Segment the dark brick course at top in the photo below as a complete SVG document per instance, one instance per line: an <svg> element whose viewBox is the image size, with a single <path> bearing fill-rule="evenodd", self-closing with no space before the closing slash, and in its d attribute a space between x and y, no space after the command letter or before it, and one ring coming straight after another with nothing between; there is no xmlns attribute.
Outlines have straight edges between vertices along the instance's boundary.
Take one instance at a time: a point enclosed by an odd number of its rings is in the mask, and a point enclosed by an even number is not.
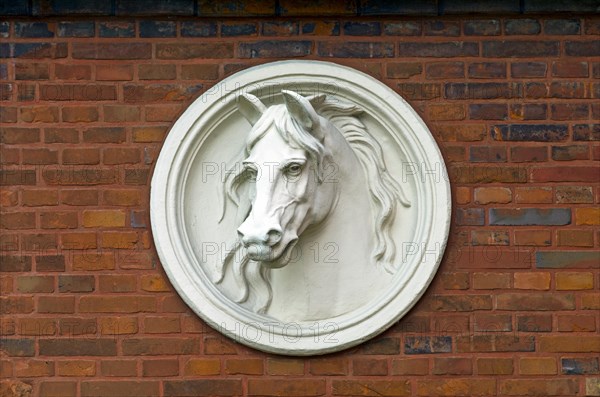
<svg viewBox="0 0 600 397"><path fill-rule="evenodd" d="M574 1L552 0L479 0L408 0L400 2L392 2L388 0L354 0L314 1L305 6L299 6L292 0L227 0L223 1L201 0L176 0L145 2L134 0L0 0L0 16L71 16L76 15L99 16L155 16L159 15L218 17L257 16L308 16L312 15L333 16L397 16L477 14L479 15L560 13L597 13L600 8L600 0L582 0Z"/></svg>

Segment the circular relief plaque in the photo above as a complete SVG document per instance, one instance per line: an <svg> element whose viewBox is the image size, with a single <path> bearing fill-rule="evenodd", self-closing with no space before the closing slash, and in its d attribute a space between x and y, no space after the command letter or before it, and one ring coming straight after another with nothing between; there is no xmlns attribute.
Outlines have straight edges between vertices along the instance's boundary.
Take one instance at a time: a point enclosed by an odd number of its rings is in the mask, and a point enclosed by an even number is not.
<svg viewBox="0 0 600 397"><path fill-rule="evenodd" d="M250 68L221 81L195 101L175 123L164 144L153 175L151 193L152 234L164 269L183 300L208 324L241 343L264 351L293 355L322 354L354 346L382 332L399 319L417 302L434 276L443 254L449 229L451 202L449 184L443 159L426 125L404 100L381 82L353 69L326 62L310 61L281 61Z"/></svg>

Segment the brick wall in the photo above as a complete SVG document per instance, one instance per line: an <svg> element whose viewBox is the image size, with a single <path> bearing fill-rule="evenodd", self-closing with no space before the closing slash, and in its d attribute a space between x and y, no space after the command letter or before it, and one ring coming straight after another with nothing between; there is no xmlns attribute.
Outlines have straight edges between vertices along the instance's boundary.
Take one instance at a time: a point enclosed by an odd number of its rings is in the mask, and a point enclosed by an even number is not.
<svg viewBox="0 0 600 397"><path fill-rule="evenodd" d="M48 17L40 19L14 18L0 22L0 206L0 291L0 375L2 396L32 396L365 395L436 396L463 395L600 395L599 187L600 133L600 17L587 15L443 17L345 17L339 1L331 17L189 19L184 18ZM449 246L436 278L418 305L405 318L382 335L358 347L330 356L301 359L272 356L235 344L199 321L174 292L153 249L148 210L151 171L168 128L191 102L219 80L239 70L268 61L299 57L337 62L369 73L403 95L425 120L443 152L451 175L454 211ZM14 14L55 15L58 2L32 2ZM99 9L114 2L89 2ZM260 7L240 12L260 14ZM557 4L531 1L523 4Z"/></svg>

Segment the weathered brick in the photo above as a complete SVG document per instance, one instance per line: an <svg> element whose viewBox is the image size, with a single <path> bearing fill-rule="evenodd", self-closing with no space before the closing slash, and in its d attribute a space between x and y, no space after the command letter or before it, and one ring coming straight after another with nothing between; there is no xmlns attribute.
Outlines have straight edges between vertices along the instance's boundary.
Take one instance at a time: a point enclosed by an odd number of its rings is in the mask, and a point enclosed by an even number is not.
<svg viewBox="0 0 600 397"><path fill-rule="evenodd" d="M94 43L74 42L72 45L72 56L76 59L89 59L100 60L104 59L121 60L150 59L152 55L152 44L148 43Z"/></svg>
<svg viewBox="0 0 600 397"><path fill-rule="evenodd" d="M203 88L202 84L185 85L179 84L128 84L123 87L124 91L125 102L133 103L144 102L182 101L186 101L194 97Z"/></svg>
<svg viewBox="0 0 600 397"><path fill-rule="evenodd" d="M464 69L464 62L438 62L426 64L426 77L432 79L462 78L465 74Z"/></svg>
<svg viewBox="0 0 600 397"><path fill-rule="evenodd" d="M411 390L410 382L407 380L376 380L333 380L332 386L333 395L344 396L411 396ZM311 389L308 394L301 394L300 390L291 395L309 395L314 396L319 395L325 391L319 387L318 389ZM288 395L284 393L272 395ZM325 384L323 379L323 383L323 387Z"/></svg>
<svg viewBox="0 0 600 397"><path fill-rule="evenodd" d="M552 329L552 314L546 315L523 315L517 316L517 330L521 332L550 332Z"/></svg>
<svg viewBox="0 0 600 397"><path fill-rule="evenodd" d="M133 65L126 65L117 64L113 65L96 65L96 80L101 81L129 81L133 79Z"/></svg>
<svg viewBox="0 0 600 397"><path fill-rule="evenodd" d="M495 36L500 34L501 28L499 20L491 19L483 19L479 20L475 20L465 21L463 27L465 35L469 36L474 35Z"/></svg>
<svg viewBox="0 0 600 397"><path fill-rule="evenodd" d="M23 255L6 255L2 254L4 255L0 255L0 272L30 272L32 267L32 260L31 256Z"/></svg>
<svg viewBox="0 0 600 397"><path fill-rule="evenodd" d="M553 104L551 107L553 120L568 120L587 119L589 115L589 106L586 104Z"/></svg>
<svg viewBox="0 0 600 397"><path fill-rule="evenodd" d="M139 122L141 119L141 110L138 106L110 105L103 105L104 113L104 121L111 122Z"/></svg>
<svg viewBox="0 0 600 397"><path fill-rule="evenodd" d="M471 78L485 79L486 78L505 78L507 74L506 69L507 68L506 63L502 62L478 62L476 63L470 63L468 66L468 76Z"/></svg>
<svg viewBox="0 0 600 397"><path fill-rule="evenodd" d="M505 20L504 25L504 30L506 35L533 35L541 33L541 26L538 20L534 19L523 19L509 19Z"/></svg>
<svg viewBox="0 0 600 397"><path fill-rule="evenodd" d="M16 80L45 80L49 79L49 65L46 63L18 63L14 65L15 77Z"/></svg>
<svg viewBox="0 0 600 397"><path fill-rule="evenodd" d="M266 21L261 23L261 34L264 36L288 36L297 35L299 32L299 26L298 22L292 21Z"/></svg>
<svg viewBox="0 0 600 397"><path fill-rule="evenodd" d="M88 252L78 253L74 253L72 259L73 270L87 271L106 270L111 270L115 269L115 260L113 252L98 252L89 250Z"/></svg>
<svg viewBox="0 0 600 397"><path fill-rule="evenodd" d="M161 43L156 45L156 56L160 59L180 59L207 58L214 59L229 58L233 57L234 48L232 43L199 43L195 44L189 43L175 43L163 44ZM250 56L239 56L247 58Z"/></svg>
<svg viewBox="0 0 600 397"><path fill-rule="evenodd" d="M148 296L144 296L130 295L127 299L127 305L123 305L123 298L120 296L82 296L79 303L79 311L85 313L128 313L151 312L156 312L156 301L154 297Z"/></svg>
<svg viewBox="0 0 600 397"><path fill-rule="evenodd" d="M116 87L109 85L88 83L90 84L64 84L60 85L56 84L40 84L40 99L48 101L101 101L116 100L117 98Z"/></svg>
<svg viewBox="0 0 600 397"><path fill-rule="evenodd" d="M478 375L513 375L513 362L512 358L504 358L496 357L494 358L478 358L476 362L477 370Z"/></svg>
<svg viewBox="0 0 600 397"><path fill-rule="evenodd" d="M31 212L16 212L12 213L4 212L0 218L0 229L18 230L21 229L32 229L36 227L35 213Z"/></svg>
<svg viewBox="0 0 600 397"><path fill-rule="evenodd" d="M394 56L394 46L392 43L380 42L345 42L341 43L335 42L319 42L318 44L317 51L318 55L325 57L350 58L389 58ZM308 51L306 54L300 54L303 55L308 55ZM311 49L308 46L307 50Z"/></svg>
<svg viewBox="0 0 600 397"><path fill-rule="evenodd" d="M500 392L504 395L516 396L523 395L537 395L550 396L573 395L577 393L579 387L577 381L569 379L531 380L512 379L510 380L504 380L499 382Z"/></svg>
<svg viewBox="0 0 600 397"><path fill-rule="evenodd" d="M489 211L489 219L490 225L566 225L571 223L571 210L562 208L551 208L547 209L527 208L510 209L496 208L491 208Z"/></svg>
<svg viewBox="0 0 600 397"><path fill-rule="evenodd" d="M532 182L593 182L597 181L598 174L596 169L592 167L564 166L559 167L554 167L534 168L532 172Z"/></svg>
<svg viewBox="0 0 600 397"><path fill-rule="evenodd" d="M474 328L475 332L508 332L512 331L512 317L509 313L508 315L502 314L487 314L475 313Z"/></svg>
<svg viewBox="0 0 600 397"><path fill-rule="evenodd" d="M134 334L138 333L138 321L136 317L129 317L125 316L121 317L112 316L108 317L102 317L98 319L98 325L101 335L127 335Z"/></svg>
<svg viewBox="0 0 600 397"><path fill-rule="evenodd" d="M65 381L42 381L39 387L40 395L51 397L75 397L77 394L77 382Z"/></svg>
<svg viewBox="0 0 600 397"><path fill-rule="evenodd" d="M426 358L410 358L406 359L396 359L392 360L392 375L427 375L429 371L429 360Z"/></svg>
<svg viewBox="0 0 600 397"><path fill-rule="evenodd" d="M217 35L217 23L213 22L197 21L182 21L180 30L181 36L186 37L213 37ZM225 24L223 24L222 27L223 28Z"/></svg>
<svg viewBox="0 0 600 397"><path fill-rule="evenodd" d="M179 374L179 364L177 360L149 360L143 362L142 372L143 376L152 377L158 377L175 376ZM136 393L138 390L136 387Z"/></svg>
<svg viewBox="0 0 600 397"><path fill-rule="evenodd" d="M54 291L54 276L20 276L16 278L16 288L17 292L28 293L50 293Z"/></svg>
<svg viewBox="0 0 600 397"><path fill-rule="evenodd" d="M94 361L84 360L77 360L73 361L56 361L57 371L58 376L70 376L74 377L89 376L94 376L96 373L96 364Z"/></svg>
<svg viewBox="0 0 600 397"><path fill-rule="evenodd" d="M100 163L100 151L96 148L67 148L63 150L62 157L62 164L83 165L91 165Z"/></svg>
<svg viewBox="0 0 600 397"><path fill-rule="evenodd" d="M118 38L135 37L135 22L129 21L102 21L98 22L99 30L99 37Z"/></svg>
<svg viewBox="0 0 600 397"><path fill-rule="evenodd" d="M66 58L68 51L67 43L31 42L27 43L21 43L11 44L13 58L38 59L48 58L53 59Z"/></svg>
<svg viewBox="0 0 600 397"><path fill-rule="evenodd" d="M0 130L0 143L7 144L24 144L40 142L40 130L37 128L26 128L6 127L2 127Z"/></svg>
<svg viewBox="0 0 600 397"><path fill-rule="evenodd" d="M143 20L139 22L139 36L143 38L155 38L176 37L176 21L165 21L147 20Z"/></svg>
<svg viewBox="0 0 600 397"><path fill-rule="evenodd" d="M253 36L257 35L258 31L256 23L240 23L228 22L221 25L221 37L246 36Z"/></svg>
<svg viewBox="0 0 600 397"><path fill-rule="evenodd" d="M62 109L62 118L63 122L77 123L80 122L89 122L98 121L99 117L98 108L94 106L81 106L77 107L66 107Z"/></svg>
<svg viewBox="0 0 600 397"><path fill-rule="evenodd" d="M593 316L587 316L579 314L580 315L558 315L558 323L557 330L560 332L593 332L596 330L595 319Z"/></svg>
<svg viewBox="0 0 600 397"><path fill-rule="evenodd" d="M588 67L588 62L575 62L557 61L552 62L552 75L556 77L573 77L571 78L587 77L589 76Z"/></svg>
<svg viewBox="0 0 600 397"><path fill-rule="evenodd" d="M501 294L497 296L496 308L500 310L529 310L544 311L567 310L575 310L575 303L574 296L570 294L533 293L515 293L513 294Z"/></svg>
<svg viewBox="0 0 600 397"><path fill-rule="evenodd" d="M479 47L477 43L473 42L455 42L435 43L413 42L403 42L399 44L398 51L398 55L402 57L442 57L475 56L479 56Z"/></svg>
<svg viewBox="0 0 600 397"><path fill-rule="evenodd" d="M83 133L83 138L84 142L93 143L121 143L125 141L126 137L126 133L124 127L96 127L87 129Z"/></svg>
<svg viewBox="0 0 600 397"><path fill-rule="evenodd" d="M316 359L310 361L310 373L314 375L327 375L331 376L340 375L347 375L349 371L348 365L348 361L343 358L326 358L324 359Z"/></svg>
<svg viewBox="0 0 600 397"><path fill-rule="evenodd" d="M590 230L558 230L558 246L579 247L593 247L594 241L593 232Z"/></svg>
<svg viewBox="0 0 600 397"><path fill-rule="evenodd" d="M224 396L236 396L242 394L242 383L241 379L197 379L193 380L169 380L163 382L164 388L164 393L165 397L184 397L207 396L219 395Z"/></svg>
<svg viewBox="0 0 600 397"><path fill-rule="evenodd" d="M510 104L509 109L510 119L515 120L545 120L547 117L547 104Z"/></svg>
<svg viewBox="0 0 600 397"><path fill-rule="evenodd" d="M219 68L217 64L203 64L199 65L181 65L181 78L188 80L216 80L219 75L218 68Z"/></svg>
<svg viewBox="0 0 600 397"><path fill-rule="evenodd" d="M392 22L384 22L384 32L386 35L397 36L417 36L421 35L422 31L422 25L420 21L396 21Z"/></svg>
<svg viewBox="0 0 600 397"><path fill-rule="evenodd" d="M86 21L71 21L67 22L58 22L58 37L93 37L95 34L95 26L94 22Z"/></svg>
<svg viewBox="0 0 600 397"><path fill-rule="evenodd" d="M552 243L552 235L550 230L515 230L515 235L514 244L520 246L550 246Z"/></svg>
<svg viewBox="0 0 600 397"><path fill-rule="evenodd" d="M514 274L514 289L533 290L549 290L550 288L551 277L550 273L544 272L519 272Z"/></svg>
<svg viewBox="0 0 600 397"><path fill-rule="evenodd" d="M232 375L262 375L264 371L264 367L263 360L259 359L253 359L227 359L225 365L225 373Z"/></svg>
<svg viewBox="0 0 600 397"><path fill-rule="evenodd" d="M36 269L38 272L55 271L65 271L65 259L64 255L40 255L35 257L36 265Z"/></svg>
<svg viewBox="0 0 600 397"><path fill-rule="evenodd" d="M553 160L560 161L585 160L589 160L589 148L585 145L569 145L567 146L552 146L551 151Z"/></svg>
<svg viewBox="0 0 600 397"><path fill-rule="evenodd" d="M49 356L115 356L117 353L117 340L107 338L89 339L70 338L68 339L41 339L39 342L39 347L40 355Z"/></svg>
<svg viewBox="0 0 600 397"><path fill-rule="evenodd" d="M573 141L585 141L600 140L600 124L594 124L590 125L573 125Z"/></svg>
<svg viewBox="0 0 600 397"><path fill-rule="evenodd" d="M537 124L512 124L510 125L496 125L491 127L491 134L494 139L500 141L536 141L540 142L559 141L565 140L568 136L568 125L554 124L543 125Z"/></svg>
<svg viewBox="0 0 600 397"><path fill-rule="evenodd" d="M562 272L556 274L556 290L580 290L593 289L594 285L594 280L593 273L587 272ZM596 261L597 264L600 268L600 261ZM600 252L597 257L600 258Z"/></svg>
<svg viewBox="0 0 600 397"><path fill-rule="evenodd" d="M454 37L459 36L461 31L460 22L456 21L432 20L425 20L423 23L423 32L425 36L441 36Z"/></svg>
<svg viewBox="0 0 600 397"><path fill-rule="evenodd" d="M476 396L491 395L495 394L496 388L496 380L490 379L471 379L451 378L447 379L421 380L417 381L417 394L420 396L454 396L458 395L463 396Z"/></svg>
<svg viewBox="0 0 600 397"><path fill-rule="evenodd" d="M482 41L482 54L484 57L495 58L518 57L538 57L559 56L559 42L555 41L520 41L508 40L506 41Z"/></svg>
<svg viewBox="0 0 600 397"><path fill-rule="evenodd" d="M340 23L337 21L311 21L302 23L301 30L302 35L311 35L334 36L340 36Z"/></svg>
<svg viewBox="0 0 600 397"><path fill-rule="evenodd" d="M188 338L176 338L170 337L168 338L149 338L127 339L123 341L123 354L128 355L183 355L198 354L200 350L198 339Z"/></svg>
<svg viewBox="0 0 600 397"><path fill-rule="evenodd" d="M590 358L585 358L582 357L578 358L561 358L561 370L562 374L571 375L579 375L596 374L600 373L599 359L594 357Z"/></svg>
<svg viewBox="0 0 600 397"><path fill-rule="evenodd" d="M186 362L183 371L184 374L188 376L198 376L215 375L219 375L221 370L221 362L217 359L206 359L192 358Z"/></svg>
<svg viewBox="0 0 600 397"><path fill-rule="evenodd" d="M135 377L137 374L137 362L134 360L130 360L120 359L118 360L104 360L100 362L101 373L103 376L114 377L116 376L121 377Z"/></svg>
<svg viewBox="0 0 600 397"><path fill-rule="evenodd" d="M600 55L600 39L595 41L565 41L565 51L566 55L571 56L592 57Z"/></svg>
<svg viewBox="0 0 600 397"><path fill-rule="evenodd" d="M60 275L58 280L59 292L63 293L70 292L91 292L95 290L95 280L94 276L84 276L64 275Z"/></svg>
<svg viewBox="0 0 600 397"><path fill-rule="evenodd" d="M510 273L488 273L478 272L473 274L473 289L478 290L507 289L511 288L511 280Z"/></svg>
<svg viewBox="0 0 600 397"><path fill-rule="evenodd" d="M600 209L596 207L591 207L587 208L575 208L575 224L582 226L589 226L600 225Z"/></svg>

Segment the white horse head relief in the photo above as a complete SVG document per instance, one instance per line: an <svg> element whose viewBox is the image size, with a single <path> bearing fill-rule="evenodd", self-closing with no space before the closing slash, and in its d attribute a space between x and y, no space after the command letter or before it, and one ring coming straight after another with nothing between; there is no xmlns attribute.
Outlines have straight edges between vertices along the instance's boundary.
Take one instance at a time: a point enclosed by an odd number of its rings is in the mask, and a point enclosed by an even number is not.
<svg viewBox="0 0 600 397"><path fill-rule="evenodd" d="M220 284L227 277L233 278L238 294L235 300L257 313L270 315L270 308L280 296L285 300L285 291L295 290L310 295L312 282L306 281L320 272L324 275L321 284L331 283L330 278L339 278L341 284L347 277L343 272L366 274L379 268L392 275L397 270L396 249L390 231L399 205L411 206L401 188L386 169L381 148L358 117L363 111L355 105L322 95L305 97L295 92L282 90L284 103L267 107L255 96L246 94L239 97L239 110L252 126L234 172L227 174L224 187L224 203L231 200L237 208L238 217L236 242L218 265L215 283ZM302 246L303 236L337 239L350 236L348 245L364 249L368 255L353 261L344 260L326 267L318 263L296 263L294 250ZM336 315L348 309L340 302L346 295L329 293L331 314ZM360 206L363 210L353 213L352 206ZM347 233L347 228L355 228L353 236ZM297 264L314 269L296 269Z"/></svg>

